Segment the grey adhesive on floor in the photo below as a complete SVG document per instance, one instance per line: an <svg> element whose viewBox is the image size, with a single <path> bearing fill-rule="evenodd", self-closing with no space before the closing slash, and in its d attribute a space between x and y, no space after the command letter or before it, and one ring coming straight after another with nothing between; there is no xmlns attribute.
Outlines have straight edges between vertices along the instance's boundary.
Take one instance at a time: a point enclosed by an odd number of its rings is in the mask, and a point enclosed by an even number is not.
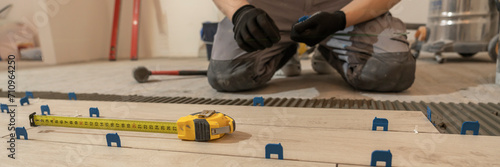
<svg viewBox="0 0 500 167"><path fill-rule="evenodd" d="M344 99L360 99L412 101L466 103L471 102L496 103L500 102L500 85L495 84L495 74L496 64L491 61L486 53L479 53L474 57L465 59L456 54L446 55L450 59L444 64L439 64L434 61L432 55L422 53L417 62L416 80L412 87L402 92L386 92L382 93L361 91L354 89L346 83L338 73L326 75L318 75L312 69L310 60L301 60L302 72L300 76L292 77L275 76L266 86L258 89L242 92L218 92L211 88L205 76L151 76L149 83L137 83L132 76L133 69L139 66L144 66L151 70L206 70L208 66L208 60L201 58L194 59L186 58L181 59L169 58L141 59L137 61L121 60L113 62L105 61L83 62L81 63L39 67L28 67L30 62L16 61L16 91L39 91L92 93L122 95L128 95L182 97L217 98L232 99L246 99L258 96L280 98L329 98L334 97ZM7 63L0 63L0 78L0 86L1 90L7 90L8 80Z"/></svg>

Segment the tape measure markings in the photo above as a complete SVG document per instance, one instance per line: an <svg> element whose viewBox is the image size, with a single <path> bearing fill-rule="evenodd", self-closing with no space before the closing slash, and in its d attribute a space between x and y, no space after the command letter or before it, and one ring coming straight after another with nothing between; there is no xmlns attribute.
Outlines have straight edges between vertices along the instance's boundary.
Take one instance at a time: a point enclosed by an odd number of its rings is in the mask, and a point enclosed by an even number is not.
<svg viewBox="0 0 500 167"><path fill-rule="evenodd" d="M94 118L68 117L54 116L50 116L34 115L37 113L32 113L34 114L30 114L30 124L33 126L53 126L66 127L81 128L102 129L111 130L134 131L144 132L167 133L177 134L177 124L172 122L145 121L129 120L106 119Z"/></svg>
<svg viewBox="0 0 500 167"><path fill-rule="evenodd" d="M204 110L201 112L179 118L176 122L126 120L120 119L93 118L71 117L40 115L36 115L36 112L29 115L30 126L50 126L67 127L80 128L99 129L112 130L131 131L144 132L167 133L177 134L178 138L185 140L207 141L223 137L227 133L233 133L235 129L235 120L224 114L216 112L215 110Z"/></svg>
<svg viewBox="0 0 500 167"><path fill-rule="evenodd" d="M55 114L51 114L47 116L51 116L65 117L72 118L91 118L104 119L121 120L125 120L136 121L137 119L126 118L114 117L108 117L104 116L96 117L85 117L81 115L75 116L76 115L71 115ZM176 121L176 120L158 119L138 118L142 121L148 121L165 122L172 123Z"/></svg>

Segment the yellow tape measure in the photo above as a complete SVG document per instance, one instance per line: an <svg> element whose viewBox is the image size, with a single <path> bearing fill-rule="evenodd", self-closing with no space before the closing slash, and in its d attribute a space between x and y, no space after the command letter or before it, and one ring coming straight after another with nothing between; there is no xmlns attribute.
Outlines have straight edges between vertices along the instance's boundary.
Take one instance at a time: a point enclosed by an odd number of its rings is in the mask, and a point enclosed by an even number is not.
<svg viewBox="0 0 500 167"><path fill-rule="evenodd" d="M170 122L148 121L129 120L109 119L93 118L71 117L37 115L33 113L29 115L30 123L31 126L54 126L80 128L101 129L112 130L133 131L144 132L169 133L178 134L179 139L187 140L206 141L221 138L227 133L232 133L235 129L235 121L230 117L224 114L216 112L212 110L205 110L205 111L180 118L176 123Z"/></svg>

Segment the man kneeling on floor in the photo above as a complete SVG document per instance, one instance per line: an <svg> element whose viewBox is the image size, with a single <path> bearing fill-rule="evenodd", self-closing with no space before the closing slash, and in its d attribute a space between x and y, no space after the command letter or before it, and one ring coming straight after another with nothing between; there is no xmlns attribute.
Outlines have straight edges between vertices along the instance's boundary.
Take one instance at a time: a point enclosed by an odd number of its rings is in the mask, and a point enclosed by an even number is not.
<svg viewBox="0 0 500 167"><path fill-rule="evenodd" d="M391 15L388 11L401 0L276 0L213 0L216 5L227 16L219 24L215 38L211 61L208 70L208 79L211 86L218 91L241 91L257 88L269 81L277 70L281 69L287 77L300 74L300 65L296 54L298 42L303 42L310 46L318 45L313 58L313 69L319 73L327 73L331 66L340 73L346 82L356 89L370 91L402 91L407 89L413 84L415 75L415 59L410 52L409 45L406 38L406 31L404 23ZM302 23L297 20L305 15L312 15Z"/></svg>

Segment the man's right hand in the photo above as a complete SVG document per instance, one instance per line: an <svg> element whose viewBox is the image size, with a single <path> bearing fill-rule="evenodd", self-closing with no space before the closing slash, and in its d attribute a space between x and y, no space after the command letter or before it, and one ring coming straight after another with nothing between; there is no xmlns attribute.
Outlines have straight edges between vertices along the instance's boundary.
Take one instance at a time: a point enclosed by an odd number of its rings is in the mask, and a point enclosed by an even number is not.
<svg viewBox="0 0 500 167"><path fill-rule="evenodd" d="M240 48L248 52L251 52L268 48L279 41L281 37L279 33L279 30L272 19L268 15L264 10L255 7L251 5L245 5L238 9L234 14L232 18L232 21L234 25L234 29L233 30L235 35L234 37L238 44Z"/></svg>

